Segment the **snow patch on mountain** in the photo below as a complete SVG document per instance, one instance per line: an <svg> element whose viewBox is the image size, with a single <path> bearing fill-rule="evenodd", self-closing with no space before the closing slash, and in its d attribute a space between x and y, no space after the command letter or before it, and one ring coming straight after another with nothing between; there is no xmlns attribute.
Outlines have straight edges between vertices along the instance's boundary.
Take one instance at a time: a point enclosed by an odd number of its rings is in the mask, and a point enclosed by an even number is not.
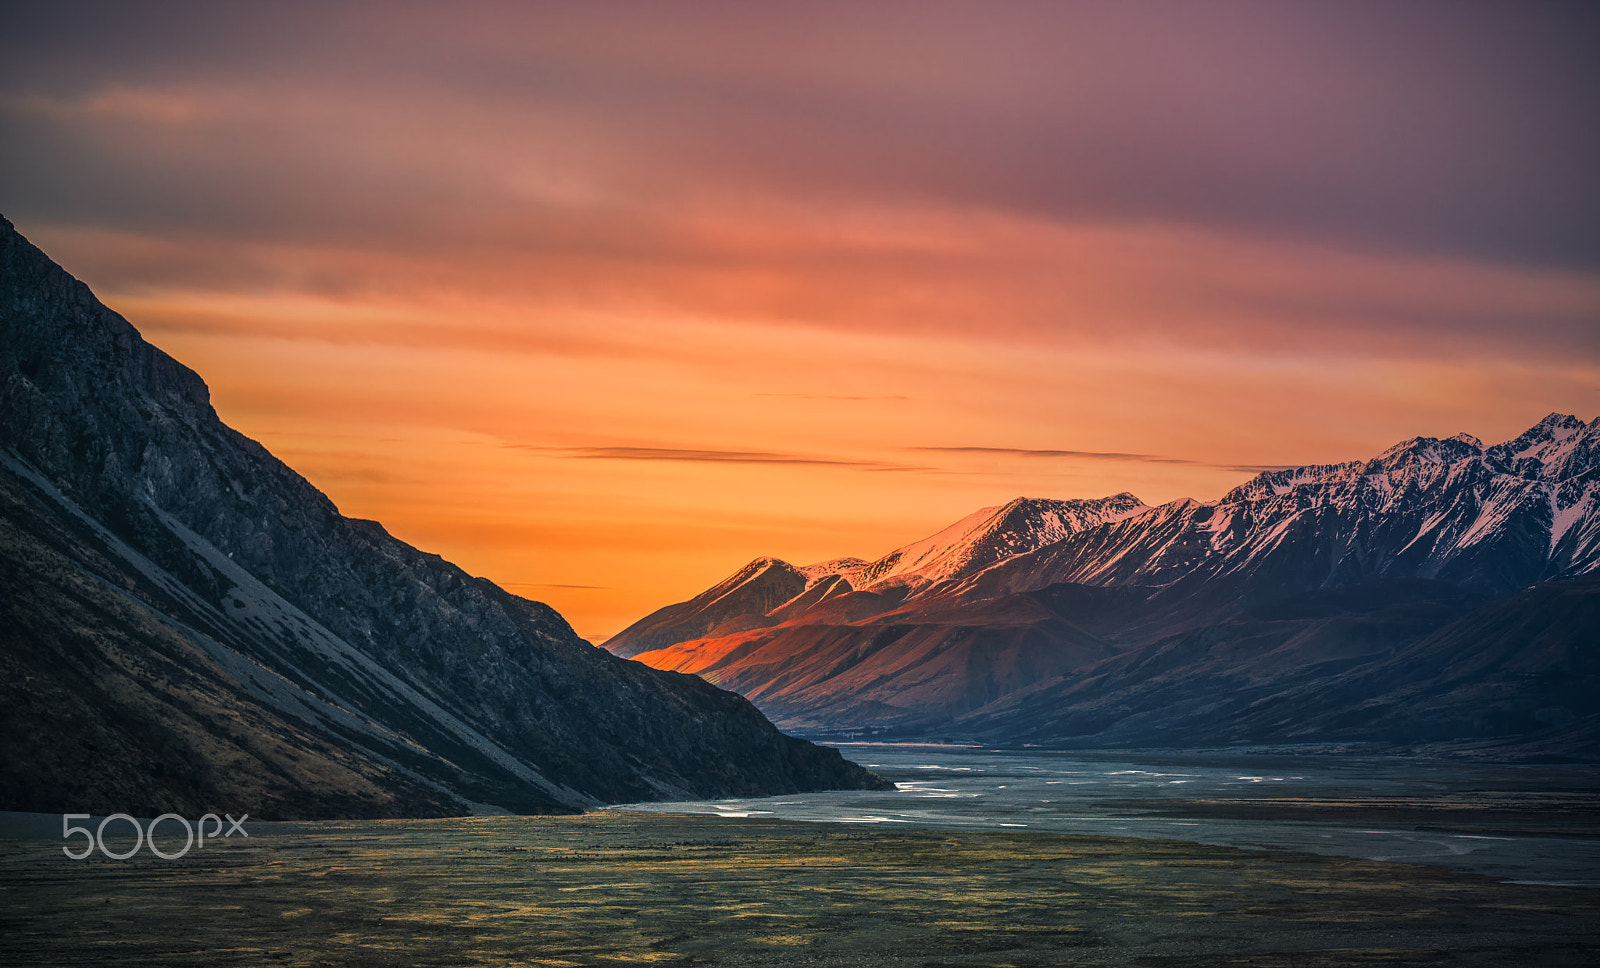
<svg viewBox="0 0 1600 968"><path fill-rule="evenodd" d="M857 557L843 557L796 568L798 572L807 578L809 582L814 583L835 575L842 577L853 584L873 563Z"/></svg>

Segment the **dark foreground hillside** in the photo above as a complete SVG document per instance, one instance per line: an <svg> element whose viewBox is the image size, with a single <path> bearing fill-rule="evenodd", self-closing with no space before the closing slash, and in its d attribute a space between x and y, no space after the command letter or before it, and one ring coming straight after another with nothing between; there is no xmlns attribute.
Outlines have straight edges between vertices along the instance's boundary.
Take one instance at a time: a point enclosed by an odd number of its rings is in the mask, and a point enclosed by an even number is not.
<svg viewBox="0 0 1600 968"><path fill-rule="evenodd" d="M656 672L590 646L549 607L517 597L390 536L378 523L344 517L323 494L257 444L219 421L202 378L143 340L135 329L0 219L0 736L0 809L57 812L248 812L257 817L430 816L495 807L521 812L568 812L606 802L873 787L883 782L829 750L782 735L744 699L688 676Z"/></svg>

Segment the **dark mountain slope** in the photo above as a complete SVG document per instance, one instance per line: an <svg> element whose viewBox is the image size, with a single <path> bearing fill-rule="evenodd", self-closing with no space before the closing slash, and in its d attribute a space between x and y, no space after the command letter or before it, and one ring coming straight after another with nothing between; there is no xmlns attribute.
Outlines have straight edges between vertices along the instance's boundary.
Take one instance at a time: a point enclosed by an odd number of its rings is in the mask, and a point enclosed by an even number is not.
<svg viewBox="0 0 1600 968"><path fill-rule="evenodd" d="M1062 675L1111 655L1116 649L1059 615L1043 598L1016 596L1003 600L949 603L941 610L924 608L900 621L895 611L854 624L820 622L811 611L783 625L681 643L637 657L653 667L695 674L750 698L786 729L821 732L849 728L937 724L1043 679ZM843 596L817 606L841 611L853 596Z"/></svg>
<svg viewBox="0 0 1600 968"><path fill-rule="evenodd" d="M1408 580L1302 594L1217 624L1192 628L1128 650L1101 663L1015 693L963 718L955 728L962 734L1044 745L1221 745L1284 742L1292 724L1250 717L1252 709L1302 685L1314 693L1329 679L1389 657L1468 612L1481 598L1444 583ZM1286 708L1283 715L1298 719L1296 711ZM1296 732L1296 741L1312 741Z"/></svg>
<svg viewBox="0 0 1600 968"><path fill-rule="evenodd" d="M473 800L520 810L568 810L599 802L679 796L724 796L875 784L879 780L828 751L781 735L745 701L690 677L653 672L585 644L550 608L518 598L391 537L377 524L343 517L321 493L258 445L218 421L201 378L147 343L131 327L0 219L0 443L8 528L5 661L23 674L4 682L10 727L37 732L39 743L0 762L0 787L33 809L68 810L175 803L301 816L344 816L355 795L381 813L461 812ZM266 750L277 736L307 760L273 767ZM89 682L116 702L71 701Z"/></svg>
<svg viewBox="0 0 1600 968"><path fill-rule="evenodd" d="M1079 673L1011 695L962 719L956 730L973 738L1054 745L1222 745L1268 743L1372 743L1410 745L1533 738L1560 746L1569 757L1582 751L1563 732L1590 730L1600 710L1600 577L1543 583L1462 611L1471 600L1444 583L1383 584L1301 596L1236 622L1185 633L1124 654Z"/></svg>
<svg viewBox="0 0 1600 968"><path fill-rule="evenodd" d="M137 569L130 568L90 524L42 503L26 479L6 469L0 471L0 646L0 678L6 698L0 705L0 734L8 738L0 778L0 801L7 809L154 816L169 810L196 817L223 803L283 816L447 815L460 812L459 800L424 781L341 744L337 738L261 701L225 654L214 657L198 631L171 616L183 607ZM391 760L418 754L375 734L365 745ZM524 793L525 806L561 809L564 804Z"/></svg>
<svg viewBox="0 0 1600 968"><path fill-rule="evenodd" d="M1318 693L1283 697L1284 708L1292 707L1302 729L1334 737L1375 734L1406 742L1501 739L1544 730L1573 727L1600 714L1600 576L1592 575L1538 584L1489 602L1388 659L1352 673ZM1258 719L1273 716L1271 707L1255 712Z"/></svg>

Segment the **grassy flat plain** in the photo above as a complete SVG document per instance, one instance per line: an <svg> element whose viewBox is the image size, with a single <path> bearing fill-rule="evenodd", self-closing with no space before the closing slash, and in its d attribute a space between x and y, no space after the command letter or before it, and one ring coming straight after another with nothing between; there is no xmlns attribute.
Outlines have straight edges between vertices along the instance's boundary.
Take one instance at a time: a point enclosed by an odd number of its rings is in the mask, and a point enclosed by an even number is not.
<svg viewBox="0 0 1600 968"><path fill-rule="evenodd" d="M1591 791L1533 792L1476 791L1469 793L1423 796L1358 796L1195 798L1162 800L1132 799L1105 801L1108 806L1136 809L1144 813L1199 818L1258 819L1349 822L1408 825L1414 828L1490 836L1505 834L1600 839L1600 796Z"/></svg>
<svg viewBox="0 0 1600 968"><path fill-rule="evenodd" d="M1600 962L1600 890L1500 883L1449 869L1149 840L1059 835L864 829L783 821L627 813L567 817L258 825L256 837L209 843L172 862L141 851L130 860L68 860L56 839L0 840L0 962L8 965L379 966L619 965L996 966L1089 965L1361 966L1390 965L1592 966Z"/></svg>

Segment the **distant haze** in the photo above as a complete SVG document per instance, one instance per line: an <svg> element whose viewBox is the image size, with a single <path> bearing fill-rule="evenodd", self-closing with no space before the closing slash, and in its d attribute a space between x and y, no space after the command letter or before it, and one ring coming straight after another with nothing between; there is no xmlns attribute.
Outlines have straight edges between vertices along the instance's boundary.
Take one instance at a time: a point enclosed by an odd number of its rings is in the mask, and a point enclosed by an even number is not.
<svg viewBox="0 0 1600 968"><path fill-rule="evenodd" d="M661 605L686 599L759 554L801 563L848 555L874 559L975 510L1019 497L1216 498L1259 468L1361 458L1417 434L1506 440L1550 412L1600 415L1600 7L1578 3L1373 2L748 4L59 3L9 9L0 39L0 213L210 384L221 417L301 470L349 515L381 519L393 534L561 610L582 634L601 639Z"/></svg>

